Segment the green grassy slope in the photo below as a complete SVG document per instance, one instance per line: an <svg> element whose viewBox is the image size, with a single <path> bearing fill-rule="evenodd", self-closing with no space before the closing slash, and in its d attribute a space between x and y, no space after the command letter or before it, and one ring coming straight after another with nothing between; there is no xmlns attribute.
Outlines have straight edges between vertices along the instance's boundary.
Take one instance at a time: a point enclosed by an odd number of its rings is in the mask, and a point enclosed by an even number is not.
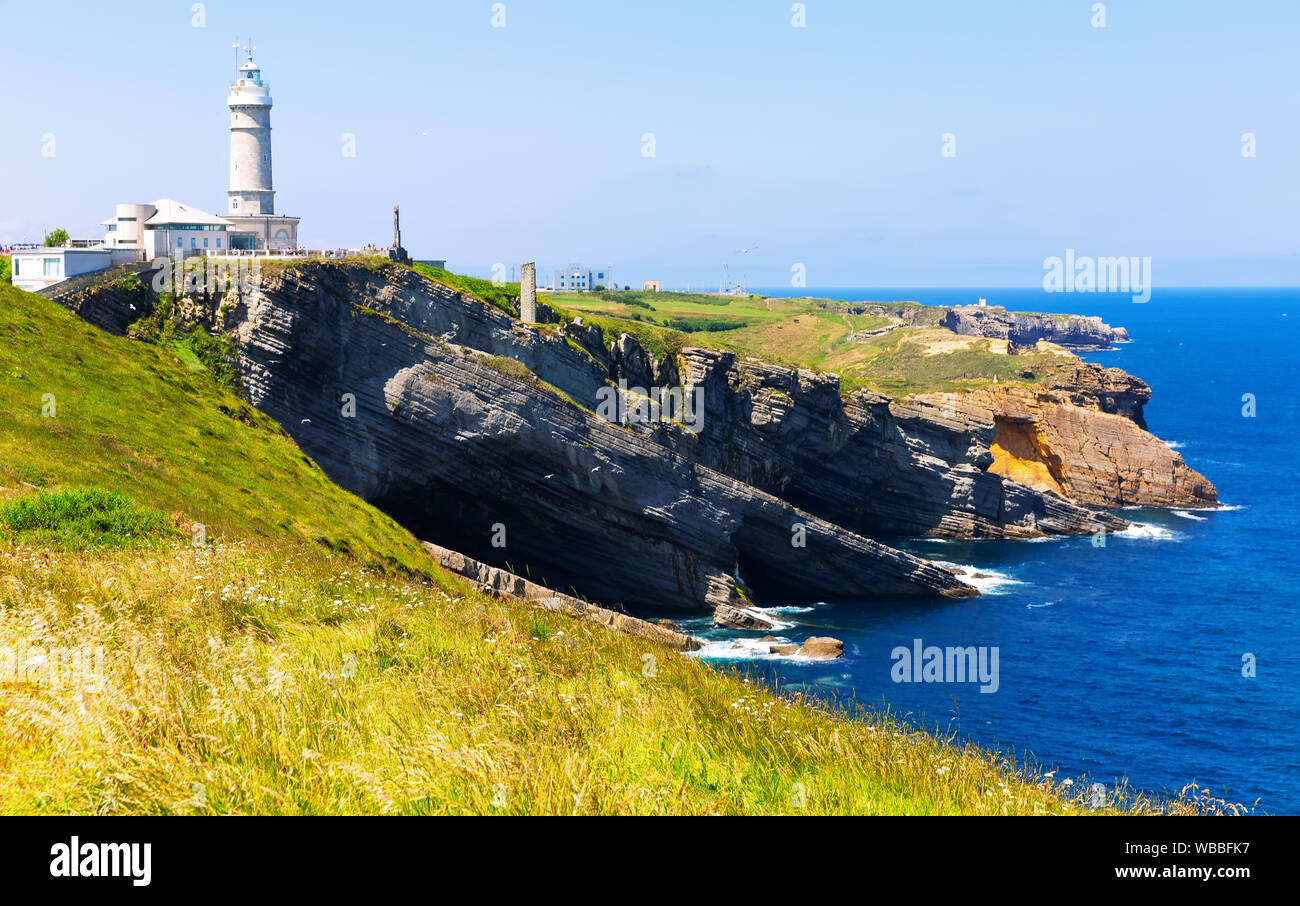
<svg viewBox="0 0 1300 906"><path fill-rule="evenodd" d="M953 813L1060 813L1080 810L1054 785L975 748L956 746L877 716L831 713L768 691L651 643L512 602L492 599L432 566L409 533L363 502L333 486L276 426L163 348L106 336L42 298L4 287L0 297L0 660L0 813L587 813ZM191 543L191 521L208 526L204 544ZM85 654L66 671L56 649ZM41 415L44 395L53 394L55 411Z"/></svg>
<svg viewBox="0 0 1300 906"><path fill-rule="evenodd" d="M87 324L55 304L9 286L0 288L0 410L6 414L4 456L0 460L0 485L10 488L94 485L126 493L184 521L203 523L209 536L311 540L374 561L412 568L424 561L423 551L395 522L334 485L270 418L215 385L210 377L169 350L112 337Z"/></svg>

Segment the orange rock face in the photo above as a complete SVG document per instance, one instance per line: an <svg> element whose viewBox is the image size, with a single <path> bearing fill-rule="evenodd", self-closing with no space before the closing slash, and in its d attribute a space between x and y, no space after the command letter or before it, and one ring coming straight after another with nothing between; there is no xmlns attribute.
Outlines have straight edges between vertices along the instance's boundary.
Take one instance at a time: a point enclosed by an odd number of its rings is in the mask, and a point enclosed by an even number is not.
<svg viewBox="0 0 1300 906"><path fill-rule="evenodd" d="M1102 410L1090 399L1058 390L1036 391L1022 388L980 390L962 400L975 416L996 426L990 450L993 456L992 472L1044 491L1053 491L1074 502L1094 507L1145 506L1209 507L1217 504L1217 490L1206 478L1186 465L1181 456L1128 416Z"/></svg>
<svg viewBox="0 0 1300 906"><path fill-rule="evenodd" d="M1042 435L1034 423L996 417L996 430L990 449L994 459L989 471L1039 490L1052 491L1066 497L1071 497L1056 476L1063 476L1064 469L1060 458L1043 440Z"/></svg>

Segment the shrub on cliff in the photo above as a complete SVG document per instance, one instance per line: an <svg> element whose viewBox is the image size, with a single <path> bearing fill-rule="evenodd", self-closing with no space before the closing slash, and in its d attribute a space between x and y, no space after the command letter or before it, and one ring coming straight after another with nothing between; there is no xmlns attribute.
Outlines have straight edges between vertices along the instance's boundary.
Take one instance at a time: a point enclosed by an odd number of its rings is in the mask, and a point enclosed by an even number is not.
<svg viewBox="0 0 1300 906"><path fill-rule="evenodd" d="M501 374L514 379L531 383L537 381L536 375L523 363L509 357L492 355L483 357L476 361Z"/></svg>
<svg viewBox="0 0 1300 906"><path fill-rule="evenodd" d="M132 323L129 329L133 335L174 352L181 361L193 370L205 370L224 389L234 391L239 389L237 363L238 342L234 336L221 332L210 332L202 324L185 322L172 295L164 292L150 312Z"/></svg>
<svg viewBox="0 0 1300 906"><path fill-rule="evenodd" d="M90 487L38 492L11 500L0 506L0 523L21 541L70 550L79 550L133 546L174 534L174 526L164 514L139 506L127 495L90 485Z"/></svg>
<svg viewBox="0 0 1300 906"><path fill-rule="evenodd" d="M428 265L417 264L412 267L416 272L432 281L475 298L513 317L519 317L518 301L520 292L520 283L496 283L492 281L454 274L442 269Z"/></svg>

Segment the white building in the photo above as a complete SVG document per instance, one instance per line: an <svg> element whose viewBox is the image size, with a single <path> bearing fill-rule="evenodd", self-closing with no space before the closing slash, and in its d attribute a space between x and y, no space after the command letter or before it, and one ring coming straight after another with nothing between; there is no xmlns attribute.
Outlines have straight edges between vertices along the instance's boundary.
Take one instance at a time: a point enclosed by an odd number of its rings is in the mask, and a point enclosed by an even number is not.
<svg viewBox="0 0 1300 906"><path fill-rule="evenodd" d="M583 264L571 263L562 270L556 272L554 280L554 287L556 291L587 291L597 288L616 289L611 269L607 267L602 269L588 269Z"/></svg>
<svg viewBox="0 0 1300 906"><path fill-rule="evenodd" d="M145 243L149 259L180 253L184 255L201 254L208 250L218 251L230 248L233 239L229 235L230 221L170 199L160 199L153 204L157 211L144 224Z"/></svg>
<svg viewBox="0 0 1300 906"><path fill-rule="evenodd" d="M298 217L275 215L272 164L270 112L273 103L269 89L250 53L229 90L228 103L230 114L230 165L227 215L231 242L236 249L269 249L284 250L298 248Z"/></svg>
<svg viewBox="0 0 1300 906"><path fill-rule="evenodd" d="M140 249L143 255L144 224L157 210L154 205L124 203L115 205L115 216L100 222L105 228L104 246L114 248L129 248Z"/></svg>
<svg viewBox="0 0 1300 906"><path fill-rule="evenodd" d="M196 255L212 251L230 250L233 241L229 233L230 221L172 199L159 199L150 204L120 204L116 206L116 217L102 222L106 229L104 244L111 249L138 249L140 259Z"/></svg>
<svg viewBox="0 0 1300 906"><path fill-rule="evenodd" d="M229 91L228 104L230 111L230 168L226 216L218 216L171 199L161 199L149 204L117 204L115 216L103 222L106 247L139 249L144 258L184 256L235 250L289 250L297 248L299 218L275 215L272 176L270 110L273 102L259 69L249 53Z"/></svg>
<svg viewBox="0 0 1300 906"><path fill-rule="evenodd" d="M70 247L42 248L14 250L11 255L12 284L21 289L34 292L72 277L105 269L139 260L139 253L131 249L117 250L103 247L74 248Z"/></svg>
<svg viewBox="0 0 1300 906"><path fill-rule="evenodd" d="M12 282L23 289L36 290L78 275L128 263L158 258L228 252L232 250L290 250L298 248L298 217L275 215L271 160L270 111L272 104L269 88L249 53L229 91L228 104L231 114L228 213L224 218L165 197L148 204L126 203L116 205L114 216L100 223L106 229L102 245L80 240L68 243L68 247L15 250L12 259Z"/></svg>

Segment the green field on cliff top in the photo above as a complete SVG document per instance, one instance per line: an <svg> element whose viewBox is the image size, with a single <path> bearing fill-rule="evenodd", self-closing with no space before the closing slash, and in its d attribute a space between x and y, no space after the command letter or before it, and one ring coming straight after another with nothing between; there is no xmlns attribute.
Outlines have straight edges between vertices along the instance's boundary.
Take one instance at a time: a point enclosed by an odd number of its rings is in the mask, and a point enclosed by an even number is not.
<svg viewBox="0 0 1300 906"><path fill-rule="evenodd" d="M0 402L7 426L0 436L0 653L0 767L0 813L973 813L1054 814L1086 811L1054 785L991 754L921 733L879 714L825 710L639 639L482 593L434 566L411 535L382 513L332 484L277 424L219 386L171 348L109 337L45 298L0 287ZM79 673L51 669L56 648L84 653Z"/></svg>
<svg viewBox="0 0 1300 906"><path fill-rule="evenodd" d="M548 304L570 316L578 314L609 332L630 332L652 349L666 347L664 332L677 333L675 346L699 346L729 351L781 365L839 374L845 391L866 389L897 396L926 392L949 392L976 389L996 380L1002 384L1035 385L1053 371L1071 363L1075 358L1062 350L1005 353L987 339L960 337L937 325L943 309L915 305L911 321L903 326L887 317L860 312L865 304L806 298L777 298L662 292L543 293Z"/></svg>

